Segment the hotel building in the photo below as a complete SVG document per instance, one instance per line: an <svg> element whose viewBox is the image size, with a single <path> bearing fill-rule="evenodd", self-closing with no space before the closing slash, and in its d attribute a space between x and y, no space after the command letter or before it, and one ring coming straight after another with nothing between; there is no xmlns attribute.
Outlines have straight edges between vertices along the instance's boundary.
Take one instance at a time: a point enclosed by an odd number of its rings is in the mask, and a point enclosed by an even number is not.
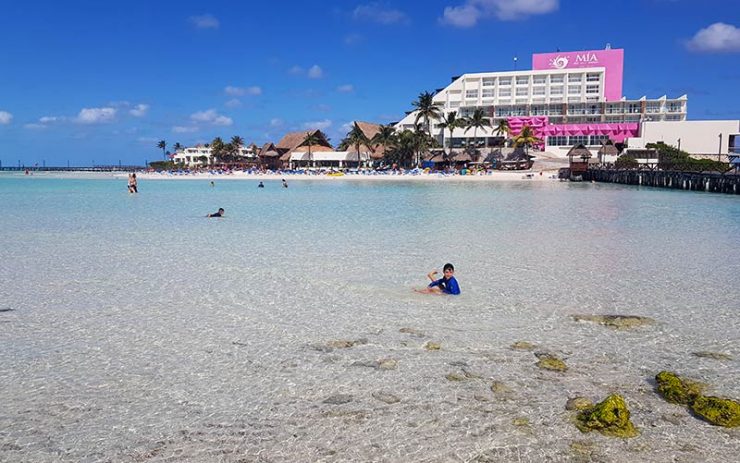
<svg viewBox="0 0 740 463"><path fill-rule="evenodd" d="M687 96L628 99L622 95L624 50L608 48L604 50L532 54L532 70L474 73L454 77L449 85L435 93L434 101L445 114L455 111L462 117L468 117L477 109L483 109L491 120L492 128L478 130L478 147L495 145L503 141L494 130L501 119L508 120L512 135L517 135L525 124L532 128L536 136L546 142L540 148L556 154L563 154L571 147L581 143L592 149L597 149L607 138L616 143L625 143L631 138L640 138L642 124L649 122L656 123L681 122L687 119ZM451 139L453 149L472 143L472 132L459 128L454 130ZM438 121L433 121L432 134L441 143L450 147L449 131L440 129ZM395 125L398 130L413 129L417 113L411 112ZM712 152L717 153L716 134L712 141Z"/></svg>

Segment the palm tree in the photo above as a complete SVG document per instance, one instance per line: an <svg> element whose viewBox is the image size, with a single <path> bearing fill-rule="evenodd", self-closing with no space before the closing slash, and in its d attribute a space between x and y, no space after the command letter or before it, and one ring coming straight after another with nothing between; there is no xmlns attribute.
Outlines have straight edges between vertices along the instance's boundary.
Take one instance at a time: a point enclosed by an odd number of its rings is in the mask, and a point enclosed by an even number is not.
<svg viewBox="0 0 740 463"><path fill-rule="evenodd" d="M353 124L353 128L348 133L344 141L349 145L353 145L356 149L358 160L358 171L361 164L360 148L362 144L366 147L369 147L370 141L362 130L358 126L357 124Z"/></svg>
<svg viewBox="0 0 740 463"><path fill-rule="evenodd" d="M241 151L240 150L244 143L244 141L242 137L236 135L231 138L230 144L231 144L233 148L234 154L237 157L241 155Z"/></svg>
<svg viewBox="0 0 740 463"><path fill-rule="evenodd" d="M381 125L378 130L378 131L373 137L371 141L370 141L375 149L378 145L383 146L384 152L386 152L396 146L397 141L397 137L394 126L389 125Z"/></svg>
<svg viewBox="0 0 740 463"><path fill-rule="evenodd" d="M526 150L527 156L528 154L529 146L540 143L543 141L534 135L534 131L532 129L529 125L525 125L519 133L519 134L514 137L514 142L516 146L524 146Z"/></svg>
<svg viewBox="0 0 740 463"><path fill-rule="evenodd" d="M319 143L321 138L317 135L319 131L312 131L314 132L308 131L310 132L306 132L306 136L301 146L308 146L308 158L309 166L312 159L311 146Z"/></svg>
<svg viewBox="0 0 740 463"><path fill-rule="evenodd" d="M466 120L466 127L465 134L472 128L474 132L474 143L477 149L477 130L486 127L490 127L491 125L490 119L485 115L485 111L480 108L476 108L472 116ZM486 148L487 146L487 138L486 140Z"/></svg>
<svg viewBox="0 0 740 463"><path fill-rule="evenodd" d="M415 165L419 166L421 162L421 153L425 151L431 147L438 146L435 140L425 132L422 129L417 123L415 129L413 133L414 139L414 149L416 153L415 160Z"/></svg>
<svg viewBox="0 0 740 463"><path fill-rule="evenodd" d="M451 157L452 153L452 140L453 132L455 128L461 128L465 126L466 120L463 118L458 118L456 110L448 113L441 123L439 125L443 131L446 129L450 131L450 135L449 150L448 157Z"/></svg>
<svg viewBox="0 0 740 463"><path fill-rule="evenodd" d="M407 165L406 161L411 159L416 154L417 139L415 133L409 130L405 130L397 136L397 143L394 150L393 149L392 157L398 160L401 165Z"/></svg>
<svg viewBox="0 0 740 463"><path fill-rule="evenodd" d="M420 119L423 119L427 132L431 138L432 135L430 121L442 118L442 111L433 101L433 94L426 91L419 95L416 101L412 102L412 105L417 112L415 123L418 124Z"/></svg>
<svg viewBox="0 0 740 463"><path fill-rule="evenodd" d="M184 147L178 142L176 142L173 146L173 151L174 149L175 153L179 152Z"/></svg>
<svg viewBox="0 0 740 463"><path fill-rule="evenodd" d="M223 141L219 136L213 139L210 145L213 158L213 163L215 164L219 162L224 153L225 149L225 145Z"/></svg>
<svg viewBox="0 0 740 463"><path fill-rule="evenodd" d="M494 132L495 133L499 136L503 135L506 140L511 130L507 119L501 119L498 123Z"/></svg>
<svg viewBox="0 0 740 463"><path fill-rule="evenodd" d="M165 140L160 140L157 145L157 148L162 149L164 159L166 159L166 148L167 144Z"/></svg>

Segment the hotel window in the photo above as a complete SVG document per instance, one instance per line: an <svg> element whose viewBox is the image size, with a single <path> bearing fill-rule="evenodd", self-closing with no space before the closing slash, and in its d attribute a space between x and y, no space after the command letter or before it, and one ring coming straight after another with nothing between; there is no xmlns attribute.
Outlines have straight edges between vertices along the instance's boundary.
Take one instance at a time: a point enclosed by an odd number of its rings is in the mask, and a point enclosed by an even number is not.
<svg viewBox="0 0 740 463"><path fill-rule="evenodd" d="M681 112L682 108L682 107L681 103L677 102L670 102L672 103L668 103L668 112Z"/></svg>
<svg viewBox="0 0 740 463"><path fill-rule="evenodd" d="M499 85L502 86L506 86L511 85L511 78L509 77L503 77L499 79Z"/></svg>
<svg viewBox="0 0 740 463"><path fill-rule="evenodd" d="M477 89L475 90L466 90L466 99L477 99L478 97L478 91Z"/></svg>
<svg viewBox="0 0 740 463"><path fill-rule="evenodd" d="M577 96L571 96L573 97L568 97L567 101L569 102L576 103L581 101L581 97Z"/></svg>
<svg viewBox="0 0 740 463"><path fill-rule="evenodd" d="M553 146L567 146L568 142L568 137L564 136L549 136L551 137L547 137L547 144Z"/></svg>
<svg viewBox="0 0 740 463"><path fill-rule="evenodd" d="M516 78L516 84L519 85L528 85L529 81L529 76L519 76L517 77Z"/></svg>
<svg viewBox="0 0 740 463"><path fill-rule="evenodd" d="M631 115L625 117L625 122L640 122L641 115Z"/></svg>
<svg viewBox="0 0 740 463"><path fill-rule="evenodd" d="M604 143L608 140L609 140L609 136L607 135L594 135L590 136L590 144L593 145L600 145Z"/></svg>
<svg viewBox="0 0 740 463"><path fill-rule="evenodd" d="M513 115L518 116L527 116L528 114L526 106L516 106L513 111Z"/></svg>
<svg viewBox="0 0 740 463"><path fill-rule="evenodd" d="M592 104L587 106L589 115L590 114L599 114L601 113L600 106L598 105Z"/></svg>
<svg viewBox="0 0 740 463"><path fill-rule="evenodd" d="M534 97L536 98L532 98L532 103L545 103L546 99L543 97Z"/></svg>
<svg viewBox="0 0 740 463"><path fill-rule="evenodd" d="M554 106L551 106L548 111L548 115L555 116L563 114L563 110L562 105L558 105Z"/></svg>
<svg viewBox="0 0 740 463"><path fill-rule="evenodd" d="M510 97L511 95L511 89L499 89L499 97Z"/></svg>
<svg viewBox="0 0 740 463"><path fill-rule="evenodd" d="M571 83L578 83L582 82L583 75L581 74L572 74L568 76L568 82Z"/></svg>
<svg viewBox="0 0 740 463"><path fill-rule="evenodd" d="M659 113L660 111L660 103L648 103L646 106L646 112L649 113Z"/></svg>
<svg viewBox="0 0 740 463"><path fill-rule="evenodd" d="M449 102L449 107L452 108L457 108L459 107L461 102L459 101L453 101Z"/></svg>
<svg viewBox="0 0 740 463"><path fill-rule="evenodd" d="M632 103L628 104L627 112L630 113L640 113L641 111L641 104L639 103Z"/></svg>
<svg viewBox="0 0 740 463"><path fill-rule="evenodd" d="M568 144L571 145L582 144L587 145L588 143L588 138L590 138L586 135L578 135L576 136L571 136L570 135Z"/></svg>
<svg viewBox="0 0 740 463"><path fill-rule="evenodd" d="M507 107L502 107L500 106L496 108L496 117L507 117L511 115L511 108Z"/></svg>
<svg viewBox="0 0 740 463"><path fill-rule="evenodd" d="M543 87L535 87L537 88L533 88L533 95L545 95L545 88Z"/></svg>
<svg viewBox="0 0 740 463"><path fill-rule="evenodd" d="M544 107L540 106L532 106L531 109L531 114L534 115L546 115L546 111Z"/></svg>
<svg viewBox="0 0 740 463"><path fill-rule="evenodd" d="M681 116L679 115L669 115L665 116L665 118L666 121L679 121L681 120Z"/></svg>
<svg viewBox="0 0 740 463"><path fill-rule="evenodd" d="M540 84L545 84L546 82L546 76L542 75L538 76L534 76L533 78L533 82L535 85Z"/></svg>
<svg viewBox="0 0 740 463"><path fill-rule="evenodd" d="M564 75L554 75L550 76L550 82L551 84L558 83L563 83L564 81Z"/></svg>
<svg viewBox="0 0 740 463"><path fill-rule="evenodd" d="M619 114L623 112L621 105L607 105L606 112L608 114Z"/></svg>
<svg viewBox="0 0 740 463"><path fill-rule="evenodd" d="M482 97L485 98L492 98L495 96L494 93L494 89L489 89L483 89L482 92Z"/></svg>
<svg viewBox="0 0 740 463"><path fill-rule="evenodd" d="M568 88L568 93L569 95L580 94L581 92L581 86L579 85L569 85Z"/></svg>
<svg viewBox="0 0 740 463"><path fill-rule="evenodd" d="M550 103L562 103L563 99L559 97L551 97L550 99Z"/></svg>
<svg viewBox="0 0 740 463"><path fill-rule="evenodd" d="M588 73L586 78L587 82L599 82L600 80L600 75L597 73Z"/></svg>
<svg viewBox="0 0 740 463"><path fill-rule="evenodd" d="M529 89L527 88L517 88L516 91L516 95L519 96L527 96L529 93Z"/></svg>
<svg viewBox="0 0 740 463"><path fill-rule="evenodd" d="M556 87L551 87L550 90L550 95L563 95L563 88L562 86L558 86Z"/></svg>
<svg viewBox="0 0 740 463"><path fill-rule="evenodd" d="M587 85L586 88L586 93L589 94L598 94L599 92L599 85Z"/></svg>
<svg viewBox="0 0 740 463"><path fill-rule="evenodd" d="M568 105L568 114L571 115L581 115L586 113L586 111L583 105L577 104L570 104L572 105Z"/></svg>
<svg viewBox="0 0 740 463"><path fill-rule="evenodd" d="M495 78L483 78L482 81L482 86L485 87L493 87L495 84Z"/></svg>

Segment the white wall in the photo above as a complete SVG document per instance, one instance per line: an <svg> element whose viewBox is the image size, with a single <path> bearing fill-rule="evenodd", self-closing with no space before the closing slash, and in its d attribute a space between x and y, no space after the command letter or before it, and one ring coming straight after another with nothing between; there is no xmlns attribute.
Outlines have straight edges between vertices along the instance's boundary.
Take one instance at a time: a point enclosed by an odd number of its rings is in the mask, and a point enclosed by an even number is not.
<svg viewBox="0 0 740 463"><path fill-rule="evenodd" d="M740 120L706 120L704 121L679 121L671 122L667 121L645 122L641 123L640 133L641 137L628 140L628 147L633 148L641 148L650 143L656 143L660 141L678 148L678 140L681 140L680 145L682 150L695 155L717 155L720 148L720 133L722 138L721 154L726 155L728 151L729 138L731 134L740 134Z"/></svg>

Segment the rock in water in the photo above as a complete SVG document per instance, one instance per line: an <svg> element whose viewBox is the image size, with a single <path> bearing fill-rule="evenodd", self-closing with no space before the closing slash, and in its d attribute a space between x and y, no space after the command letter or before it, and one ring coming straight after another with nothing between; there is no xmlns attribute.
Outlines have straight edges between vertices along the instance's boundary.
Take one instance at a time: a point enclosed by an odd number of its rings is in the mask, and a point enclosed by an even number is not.
<svg viewBox="0 0 740 463"><path fill-rule="evenodd" d="M339 405L348 403L353 400L353 396L350 394L335 394L325 399L323 402L327 404L335 405Z"/></svg>
<svg viewBox="0 0 740 463"><path fill-rule="evenodd" d="M536 345L525 341L517 341L510 346L511 349L516 350L532 351L533 350L537 347Z"/></svg>
<svg viewBox="0 0 740 463"><path fill-rule="evenodd" d="M327 343L327 347L334 348L338 349L349 348L353 347L355 344L355 342L350 340L332 340Z"/></svg>
<svg viewBox="0 0 740 463"><path fill-rule="evenodd" d="M630 420L630 413L622 396L616 394L612 394L603 401L594 406L579 413L576 419L576 425L578 429L585 433L595 430L606 436L627 438L639 435L639 433Z"/></svg>
<svg viewBox="0 0 740 463"><path fill-rule="evenodd" d="M441 345L442 344L429 341L424 346L425 349L431 351L436 351L441 349Z"/></svg>
<svg viewBox="0 0 740 463"><path fill-rule="evenodd" d="M372 397L378 400L387 404L394 404L400 402L399 398L393 394L382 391L372 392Z"/></svg>
<svg viewBox="0 0 740 463"><path fill-rule="evenodd" d="M709 358L714 360L725 361L731 361L732 357L728 354L712 352L704 351L694 352L693 351L692 355L702 358Z"/></svg>
<svg viewBox="0 0 740 463"><path fill-rule="evenodd" d="M657 383L656 390L665 400L671 403L686 405L691 403L697 397L702 393L706 386L701 383L681 378L674 373L666 371L662 371L656 375L655 379Z"/></svg>
<svg viewBox="0 0 740 463"><path fill-rule="evenodd" d="M469 378L461 374L457 373L450 373L445 376L447 380L452 381L464 381Z"/></svg>
<svg viewBox="0 0 740 463"><path fill-rule="evenodd" d="M571 411L576 410L580 411L588 409L594 406L593 402L589 399L584 397L575 397L570 399L566 402L565 409Z"/></svg>
<svg viewBox="0 0 740 463"><path fill-rule="evenodd" d="M716 425L727 427L736 427L740 426L740 403L733 400L710 396L698 396L691 405L692 411L710 423Z"/></svg>
<svg viewBox="0 0 740 463"><path fill-rule="evenodd" d="M647 317L624 315L572 315L572 318L576 321L594 322L602 325L618 329L627 329L654 324L655 320Z"/></svg>
<svg viewBox="0 0 740 463"><path fill-rule="evenodd" d="M539 360L536 364L539 368L552 371L565 372L567 368L566 364L560 359L553 355L544 353L538 353L534 355L536 355Z"/></svg>
<svg viewBox="0 0 740 463"><path fill-rule="evenodd" d="M395 370L397 367L398 363L395 359L391 359L390 358L386 359L382 359L378 361L378 369L383 370Z"/></svg>
<svg viewBox="0 0 740 463"><path fill-rule="evenodd" d="M424 337L425 335L422 331L412 328L405 327L400 329L399 330L400 333L410 334L417 337Z"/></svg>

